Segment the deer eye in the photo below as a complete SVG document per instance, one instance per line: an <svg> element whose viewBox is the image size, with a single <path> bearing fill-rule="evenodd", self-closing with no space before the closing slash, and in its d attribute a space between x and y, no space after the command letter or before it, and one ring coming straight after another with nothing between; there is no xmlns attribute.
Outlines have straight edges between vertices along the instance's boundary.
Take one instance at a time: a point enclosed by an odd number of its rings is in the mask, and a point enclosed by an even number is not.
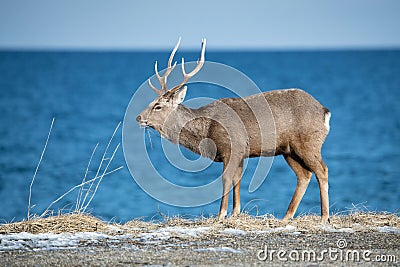
<svg viewBox="0 0 400 267"><path fill-rule="evenodd" d="M154 110L158 111L162 109L161 105L156 105L154 108Z"/></svg>

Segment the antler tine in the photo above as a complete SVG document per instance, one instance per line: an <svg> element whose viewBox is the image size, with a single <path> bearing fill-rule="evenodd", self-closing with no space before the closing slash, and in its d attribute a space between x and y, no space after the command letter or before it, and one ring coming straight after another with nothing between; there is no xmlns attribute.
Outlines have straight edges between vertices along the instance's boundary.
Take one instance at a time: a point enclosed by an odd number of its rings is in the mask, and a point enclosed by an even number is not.
<svg viewBox="0 0 400 267"><path fill-rule="evenodd" d="M151 81L149 78L148 83L152 90L156 92L159 95L163 94L162 93L162 88L161 90L156 88L151 82ZM155 74L159 81L162 86L162 81L163 81L158 72L157 63L157 61L156 61L154 66Z"/></svg>
<svg viewBox="0 0 400 267"><path fill-rule="evenodd" d="M158 70L158 62L156 61L154 66L155 74L160 83L160 84L162 87L163 89L163 80L161 76L159 75Z"/></svg>
<svg viewBox="0 0 400 267"><path fill-rule="evenodd" d="M167 69L163 77L163 87L162 89L164 93L168 91L167 86L167 78L176 66L177 62L174 63L174 65L172 65L172 62L175 54L180 44L181 38L180 36L178 40L178 41L172 51L169 58L167 66Z"/></svg>
<svg viewBox="0 0 400 267"><path fill-rule="evenodd" d="M168 91L167 86L167 78L175 67L177 63L175 61L174 65L171 65L175 54L179 46L181 39L179 36L178 42L173 49L169 58L167 68L164 75L163 74L162 78L158 71L158 63L156 60L154 67L155 74L161 86L160 90L151 84L150 79L149 82L150 87L160 95Z"/></svg>
<svg viewBox="0 0 400 267"><path fill-rule="evenodd" d="M149 78L148 83L149 85L153 91L154 91L159 95L163 94L162 93L162 91L158 89L151 83L150 79Z"/></svg>
<svg viewBox="0 0 400 267"><path fill-rule="evenodd" d="M200 57L199 61L197 61L197 64L195 68L188 74L186 72L184 66L184 58L182 58L182 65L181 65L183 76L184 77L183 82L178 85L169 91L169 92L174 93L180 89L184 84L186 84L189 79L199 72L202 67L203 67L205 59L205 54L206 40L204 37L202 40L202 45Z"/></svg>
<svg viewBox="0 0 400 267"><path fill-rule="evenodd" d="M168 61L168 68L171 68L171 64L175 54L180 44L181 38L180 36L178 40L178 41L173 50L171 53L170 57ZM176 61L174 65L172 68L174 68L176 64Z"/></svg>
<svg viewBox="0 0 400 267"><path fill-rule="evenodd" d="M173 66L168 66L168 67L163 77L163 82L164 86L163 88L164 92L167 92L168 91L167 86L167 79L170 74L175 67L177 63L176 61Z"/></svg>

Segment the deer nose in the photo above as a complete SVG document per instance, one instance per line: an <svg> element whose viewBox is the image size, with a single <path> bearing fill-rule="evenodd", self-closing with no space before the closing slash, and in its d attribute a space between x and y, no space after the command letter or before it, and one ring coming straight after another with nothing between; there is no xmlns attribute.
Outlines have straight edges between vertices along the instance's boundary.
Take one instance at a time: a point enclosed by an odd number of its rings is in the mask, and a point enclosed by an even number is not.
<svg viewBox="0 0 400 267"><path fill-rule="evenodd" d="M136 119L140 126L143 127L147 126L147 120L142 118L141 114L140 116L139 114Z"/></svg>

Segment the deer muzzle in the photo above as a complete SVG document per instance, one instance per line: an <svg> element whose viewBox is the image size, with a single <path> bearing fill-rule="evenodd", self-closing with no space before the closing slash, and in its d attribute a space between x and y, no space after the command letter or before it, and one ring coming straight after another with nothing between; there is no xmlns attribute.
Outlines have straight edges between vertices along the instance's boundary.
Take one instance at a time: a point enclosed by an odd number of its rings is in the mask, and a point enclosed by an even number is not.
<svg viewBox="0 0 400 267"><path fill-rule="evenodd" d="M142 119L141 115L138 115L136 119L140 126L145 127L147 126L147 120L143 119Z"/></svg>

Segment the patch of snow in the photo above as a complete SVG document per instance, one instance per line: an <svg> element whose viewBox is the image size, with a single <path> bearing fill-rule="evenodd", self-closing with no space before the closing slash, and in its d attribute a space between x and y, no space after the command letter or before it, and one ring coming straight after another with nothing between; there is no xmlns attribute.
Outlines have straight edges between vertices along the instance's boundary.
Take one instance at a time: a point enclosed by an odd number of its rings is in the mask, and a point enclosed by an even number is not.
<svg viewBox="0 0 400 267"><path fill-rule="evenodd" d="M128 239L133 237L130 235L111 236L103 233L90 232L74 233L76 234L66 233L56 234L50 233L34 234L24 232L20 233L8 234L4 235L0 234L0 251L19 250L41 250L64 249L75 249L83 245L87 245L84 243L97 244L104 241L111 247L114 243L118 243L119 240Z"/></svg>
<svg viewBox="0 0 400 267"><path fill-rule="evenodd" d="M217 248L211 247L207 248L194 249L194 251L204 251L219 252L223 252L238 253L242 253L242 252L239 248L238 250L228 247L219 247Z"/></svg>
<svg viewBox="0 0 400 267"><path fill-rule="evenodd" d="M130 230L131 231L139 231L144 229L137 227L136 227L124 227Z"/></svg>
<svg viewBox="0 0 400 267"><path fill-rule="evenodd" d="M209 231L210 229L210 227L203 227L191 228L173 227L165 227L167 228L162 228L164 229L167 231L168 231L172 232L181 236L185 236L196 237L200 234L202 234Z"/></svg>
<svg viewBox="0 0 400 267"><path fill-rule="evenodd" d="M179 227L167 227L155 230L154 230L150 232L138 234L140 238L147 243L157 243L158 241L165 240L171 238L171 234L177 235L181 237L197 237L197 236L206 232L210 230L210 227L185 228Z"/></svg>
<svg viewBox="0 0 400 267"><path fill-rule="evenodd" d="M281 227L271 228L264 230L259 231L255 231L256 234L275 233L279 233L281 232L284 233L290 233L295 232L296 228L295 226L289 225L284 226L286 227Z"/></svg>
<svg viewBox="0 0 400 267"><path fill-rule="evenodd" d="M108 228L110 232L115 233L121 233L122 231L123 230L119 227L114 225L108 225Z"/></svg>
<svg viewBox="0 0 400 267"><path fill-rule="evenodd" d="M352 228L339 228L337 229L330 226L325 225L321 225L320 228L325 231L328 232L336 232L334 233L341 232L349 233L353 233L356 231Z"/></svg>
<svg viewBox="0 0 400 267"><path fill-rule="evenodd" d="M354 232L356 231L352 228L340 228L335 230L337 230L337 232L355 233Z"/></svg>
<svg viewBox="0 0 400 267"><path fill-rule="evenodd" d="M248 233L244 231L239 229L229 228L227 228L225 229L219 232L223 234L238 235L245 235Z"/></svg>
<svg viewBox="0 0 400 267"><path fill-rule="evenodd" d="M292 232L297 228L294 226L290 225L286 225L283 229L284 232Z"/></svg>
<svg viewBox="0 0 400 267"><path fill-rule="evenodd" d="M385 233L391 233L400 234L400 228L393 227L389 226L385 226L381 227L379 227L375 228L380 232Z"/></svg>
<svg viewBox="0 0 400 267"><path fill-rule="evenodd" d="M170 238L171 237L170 232L166 231L157 231L159 232L155 232L143 233L139 234L139 236L142 240L146 241L157 240L166 240Z"/></svg>

